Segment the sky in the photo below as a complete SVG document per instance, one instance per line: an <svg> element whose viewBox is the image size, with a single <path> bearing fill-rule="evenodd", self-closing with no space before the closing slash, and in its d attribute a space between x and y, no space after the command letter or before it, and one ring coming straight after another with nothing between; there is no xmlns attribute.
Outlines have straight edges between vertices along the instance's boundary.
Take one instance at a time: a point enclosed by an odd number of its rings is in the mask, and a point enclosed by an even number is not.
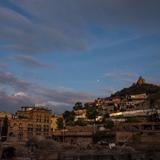
<svg viewBox="0 0 160 160"><path fill-rule="evenodd" d="M65 110L70 110L76 101L87 102L93 101L95 98L108 96L116 91L129 86L138 79L141 74L148 82L159 84L160 80L160 0L0 0L0 110L5 111L14 112L22 106L34 104L40 104L49 106L54 112L59 113Z"/></svg>

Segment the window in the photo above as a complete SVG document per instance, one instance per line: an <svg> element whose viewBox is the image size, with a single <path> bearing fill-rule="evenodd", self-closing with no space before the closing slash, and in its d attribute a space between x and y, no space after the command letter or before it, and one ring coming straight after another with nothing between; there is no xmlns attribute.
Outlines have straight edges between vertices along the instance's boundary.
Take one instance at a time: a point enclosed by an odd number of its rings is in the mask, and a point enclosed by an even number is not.
<svg viewBox="0 0 160 160"><path fill-rule="evenodd" d="M144 130L152 130L152 126L150 125L143 125Z"/></svg>
<svg viewBox="0 0 160 160"><path fill-rule="evenodd" d="M21 140L23 139L23 133L21 131L18 135L18 139Z"/></svg>
<svg viewBox="0 0 160 160"><path fill-rule="evenodd" d="M15 123L13 124L14 128L17 124Z"/></svg>
<svg viewBox="0 0 160 160"><path fill-rule="evenodd" d="M33 124L28 124L28 130L29 132L33 132Z"/></svg>
<svg viewBox="0 0 160 160"><path fill-rule="evenodd" d="M156 125L154 126L155 130L160 130L160 125Z"/></svg>

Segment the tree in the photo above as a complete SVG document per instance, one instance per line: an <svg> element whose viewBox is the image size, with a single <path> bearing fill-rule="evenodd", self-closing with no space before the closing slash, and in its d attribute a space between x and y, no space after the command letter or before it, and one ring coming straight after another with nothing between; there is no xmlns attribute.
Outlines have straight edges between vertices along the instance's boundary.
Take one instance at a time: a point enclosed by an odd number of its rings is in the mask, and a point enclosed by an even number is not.
<svg viewBox="0 0 160 160"><path fill-rule="evenodd" d="M126 122L133 123L134 122L138 122L138 119L135 117L128 117L126 120Z"/></svg>
<svg viewBox="0 0 160 160"><path fill-rule="evenodd" d="M106 119L108 119L110 117L109 113L105 113L103 116L102 122L100 123L105 123Z"/></svg>
<svg viewBox="0 0 160 160"><path fill-rule="evenodd" d="M85 110L86 109L90 107L94 105L91 103L85 103L84 106Z"/></svg>
<svg viewBox="0 0 160 160"><path fill-rule="evenodd" d="M1 132L1 141L6 141L7 140L8 128L8 118L6 115L5 118L4 118Z"/></svg>
<svg viewBox="0 0 160 160"><path fill-rule="evenodd" d="M84 119L80 118L74 123L77 125L82 126L86 126L87 124Z"/></svg>
<svg viewBox="0 0 160 160"><path fill-rule="evenodd" d="M94 119L95 121L97 114L98 116L98 113L96 109L96 106L91 106L93 107L87 107L87 109L86 107L87 111L86 115L88 119Z"/></svg>
<svg viewBox="0 0 160 160"><path fill-rule="evenodd" d="M63 118L58 118L56 122L58 130L59 129L63 129L64 127L64 125Z"/></svg>
<svg viewBox="0 0 160 160"><path fill-rule="evenodd" d="M83 104L80 102L76 102L73 108L75 110L82 109L83 108Z"/></svg>
<svg viewBox="0 0 160 160"><path fill-rule="evenodd" d="M111 133L107 133L104 131L99 131L97 132L92 136L94 144L95 143L100 142L100 144L105 144L105 145L109 143L113 143L115 140L115 134Z"/></svg>
<svg viewBox="0 0 160 160"><path fill-rule="evenodd" d="M112 129L114 126L114 122L111 120L107 120L104 125L104 127L108 129Z"/></svg>
<svg viewBox="0 0 160 160"><path fill-rule="evenodd" d="M74 112L73 111L69 112L71 111L66 111L63 113L63 117L66 123L66 124L71 125L69 124L73 124L75 116Z"/></svg>

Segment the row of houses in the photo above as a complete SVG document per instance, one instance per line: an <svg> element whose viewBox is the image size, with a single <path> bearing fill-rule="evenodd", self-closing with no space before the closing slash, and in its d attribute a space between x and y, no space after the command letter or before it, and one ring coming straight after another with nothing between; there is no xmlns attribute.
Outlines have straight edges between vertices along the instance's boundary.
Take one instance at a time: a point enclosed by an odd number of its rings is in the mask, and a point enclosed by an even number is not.
<svg viewBox="0 0 160 160"><path fill-rule="evenodd" d="M5 112L0 112L0 132L1 132L3 125L3 121L6 115L9 123L8 128L8 133L7 138L12 141L14 140L18 140L25 141L32 138L33 137L37 136L47 138L51 138L54 133L57 129L57 119L62 118L63 120L63 115L53 115L51 110L43 106L24 106L14 114L9 113ZM125 122L127 118L134 117L141 117L142 119L156 113L153 109L152 109L141 107L143 108L128 108L123 110L121 105L121 110L115 110L115 107L119 107L120 103L122 106L122 102L119 98L113 98L111 99L99 99L93 103L88 104L91 106L96 104L97 108L98 114L96 117L96 121L98 122L102 122L106 114L115 122ZM73 110L75 117L74 121L78 121L79 119L83 119L88 122L92 122L87 119L87 111L84 107L79 109L75 109ZM137 95L131 95L128 99L124 106L126 108L126 104L134 102L136 104L135 100L136 101L141 101L146 102L147 96L146 94L141 94ZM105 101L105 105L99 105L103 102L100 101ZM160 115L160 111L158 109L158 115ZM130 101L129 101L130 98L132 100Z"/></svg>
<svg viewBox="0 0 160 160"><path fill-rule="evenodd" d="M97 107L101 108L103 106L124 106L124 105L128 107L131 106L133 107L134 106L138 104L142 103L146 101L148 97L146 93L142 93L144 94L128 95L124 97L114 97L100 98L96 99L94 103Z"/></svg>

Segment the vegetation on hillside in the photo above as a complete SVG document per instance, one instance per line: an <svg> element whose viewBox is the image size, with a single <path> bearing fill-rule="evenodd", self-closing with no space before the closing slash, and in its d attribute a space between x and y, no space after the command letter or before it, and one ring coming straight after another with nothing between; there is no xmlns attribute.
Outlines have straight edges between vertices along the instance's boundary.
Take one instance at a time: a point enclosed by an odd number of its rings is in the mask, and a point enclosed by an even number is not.
<svg viewBox="0 0 160 160"><path fill-rule="evenodd" d="M63 117L67 125L73 125L73 122L75 118L75 115L73 111L66 111L63 113Z"/></svg>
<svg viewBox="0 0 160 160"><path fill-rule="evenodd" d="M147 95L151 95L155 94L160 93L160 87L156 85L152 84L145 83L141 85L135 84L134 84L131 86L127 88L125 88L120 91L119 91L112 95L112 97L117 96L122 96L120 97L124 96L129 95L139 94L146 93Z"/></svg>
<svg viewBox="0 0 160 160"><path fill-rule="evenodd" d="M96 106L94 106L86 108L87 112L86 115L88 119L92 119L95 120L98 114L97 109L96 111Z"/></svg>
<svg viewBox="0 0 160 160"><path fill-rule="evenodd" d="M114 122L112 120L108 119L104 124L104 127L108 129L112 129L114 126Z"/></svg>
<svg viewBox="0 0 160 160"><path fill-rule="evenodd" d="M59 129L63 129L64 127L64 123L63 118L58 118L56 122L58 130Z"/></svg>

